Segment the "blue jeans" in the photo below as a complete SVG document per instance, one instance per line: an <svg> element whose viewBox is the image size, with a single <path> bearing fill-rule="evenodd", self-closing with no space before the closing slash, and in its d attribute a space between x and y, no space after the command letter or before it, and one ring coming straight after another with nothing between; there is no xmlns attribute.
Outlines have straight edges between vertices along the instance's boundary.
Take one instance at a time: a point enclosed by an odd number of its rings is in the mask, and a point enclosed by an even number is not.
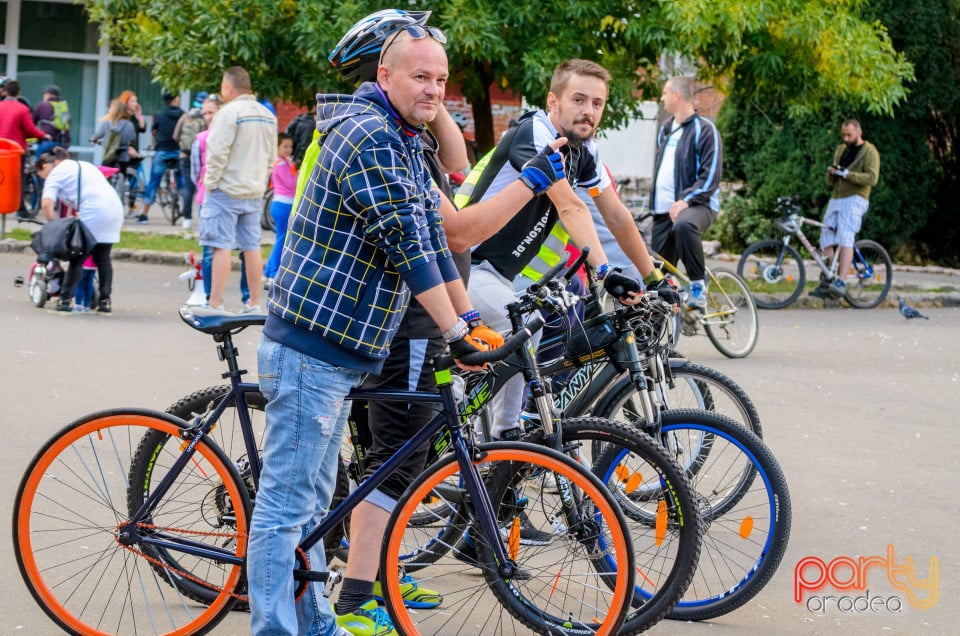
<svg viewBox="0 0 960 636"><path fill-rule="evenodd" d="M274 222L276 239L269 258L264 269L264 276L267 278L274 278L278 272L280 264L282 251L290 215L292 208L292 203L286 203L273 201L269 211Z"/></svg>
<svg viewBox="0 0 960 636"><path fill-rule="evenodd" d="M209 246L204 246L202 254L201 268L205 297L209 301L211 287L212 265L212 261L214 248ZM243 303L247 303L250 297L249 288L246 276L244 257L241 251L239 256L241 261L240 286L241 295Z"/></svg>
<svg viewBox="0 0 960 636"><path fill-rule="evenodd" d="M256 635L295 635L330 636L338 630L330 603L322 594L323 583L311 583L305 597L295 604L292 571L295 566L295 549L303 535L325 516L332 500L339 460L340 444L350 407L344 399L351 389L359 384L363 376L362 372L331 366L264 337L258 348L259 387L268 401L265 411L266 427L263 444L263 469L251 523L247 561L252 633ZM326 567L323 545L321 540L307 554L313 571L324 571Z"/></svg>
<svg viewBox="0 0 960 636"><path fill-rule="evenodd" d="M194 200L196 192L196 185L189 177L191 166L191 159L189 155L187 157L179 159L180 172L182 176L181 194L183 195L183 217L186 221L192 219L192 213Z"/></svg>
<svg viewBox="0 0 960 636"><path fill-rule="evenodd" d="M159 187L162 176L166 168L166 160L170 159L179 160L179 150L174 150L170 151L157 151L153 156L151 164L150 178L145 190L144 199L145 204L149 206L155 201L156 193ZM178 166L177 171L177 184L178 190L183 190L183 175Z"/></svg>
<svg viewBox="0 0 960 636"><path fill-rule="evenodd" d="M74 293L74 301L77 305L81 305L85 307L92 307L95 291L95 287L94 283L96 270L84 268L79 282Z"/></svg>

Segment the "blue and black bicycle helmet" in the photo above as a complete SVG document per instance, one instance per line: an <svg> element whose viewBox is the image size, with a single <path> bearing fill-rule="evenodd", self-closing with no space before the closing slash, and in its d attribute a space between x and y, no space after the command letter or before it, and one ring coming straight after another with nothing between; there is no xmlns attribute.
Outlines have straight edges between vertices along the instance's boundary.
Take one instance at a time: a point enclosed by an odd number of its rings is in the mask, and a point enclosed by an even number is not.
<svg viewBox="0 0 960 636"><path fill-rule="evenodd" d="M415 24L425 26L431 11L408 11L389 9L375 12L358 21L343 37L328 57L333 66L339 69L344 79L351 81L371 81L375 79L381 49L388 36L407 26Z"/></svg>

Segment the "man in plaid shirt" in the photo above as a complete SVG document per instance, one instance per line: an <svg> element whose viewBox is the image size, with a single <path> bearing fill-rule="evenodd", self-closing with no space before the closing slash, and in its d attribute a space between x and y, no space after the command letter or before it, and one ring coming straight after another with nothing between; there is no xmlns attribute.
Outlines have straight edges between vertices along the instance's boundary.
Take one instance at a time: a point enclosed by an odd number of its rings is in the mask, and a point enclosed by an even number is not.
<svg viewBox="0 0 960 636"><path fill-rule="evenodd" d="M312 168L290 223L280 267L269 295L268 315L258 352L259 386L268 399L261 480L251 526L247 568L250 594L252 631L256 634L338 634L335 618L319 584L311 584L308 598L294 604L294 549L304 530L322 519L332 499L341 438L348 412L343 406L345 396L368 373L379 373L409 297L408 288L436 322L454 357L502 345L502 337L473 318L474 312L449 252L438 214L438 199L423 161L419 132L437 113L448 77L447 58L441 43L426 31L419 38L400 30L385 48L375 83L365 83L352 95L318 95L319 154ZM325 570L322 542L308 555L313 570Z"/></svg>

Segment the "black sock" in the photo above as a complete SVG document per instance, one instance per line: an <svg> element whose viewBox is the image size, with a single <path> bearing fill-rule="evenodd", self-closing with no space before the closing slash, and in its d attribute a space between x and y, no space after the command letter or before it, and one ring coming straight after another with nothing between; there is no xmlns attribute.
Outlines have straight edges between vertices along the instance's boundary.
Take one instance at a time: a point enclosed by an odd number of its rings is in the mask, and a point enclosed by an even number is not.
<svg viewBox="0 0 960 636"><path fill-rule="evenodd" d="M373 582L345 577L342 582L339 596L335 606L336 613L341 615L355 612L360 606L373 598L373 590L374 586Z"/></svg>

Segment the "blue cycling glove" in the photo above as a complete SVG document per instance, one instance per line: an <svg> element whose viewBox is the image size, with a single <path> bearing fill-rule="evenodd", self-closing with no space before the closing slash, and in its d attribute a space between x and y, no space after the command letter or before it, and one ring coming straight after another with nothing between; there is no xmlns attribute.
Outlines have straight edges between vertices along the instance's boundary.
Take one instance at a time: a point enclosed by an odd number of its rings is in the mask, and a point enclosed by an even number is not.
<svg viewBox="0 0 960 636"><path fill-rule="evenodd" d="M562 157L558 151L553 150L548 146L524 164L521 170L519 179L532 190L536 197L546 191L551 185L565 176Z"/></svg>

